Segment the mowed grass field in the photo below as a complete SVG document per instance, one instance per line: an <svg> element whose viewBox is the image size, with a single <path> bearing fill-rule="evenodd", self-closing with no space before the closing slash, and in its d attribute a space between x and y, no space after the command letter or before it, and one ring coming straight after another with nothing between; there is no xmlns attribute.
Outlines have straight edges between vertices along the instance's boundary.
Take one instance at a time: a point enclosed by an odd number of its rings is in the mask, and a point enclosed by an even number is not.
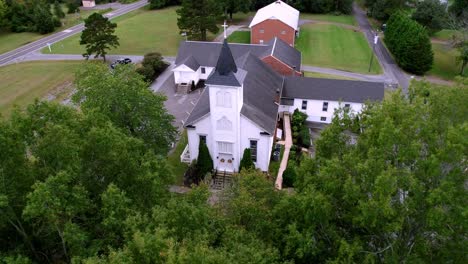
<svg viewBox="0 0 468 264"><path fill-rule="evenodd" d="M51 34L42 35L38 33L26 32L16 33L4 31L0 30L0 54L7 52L14 49L40 39ZM52 34L61 31L78 24L83 22L88 16L95 12L104 13L111 11L111 9L107 9L103 10L90 10L82 11L77 14L67 14L65 18L62 21L63 26L56 29ZM63 12L66 12L65 8Z"/></svg>
<svg viewBox="0 0 468 264"><path fill-rule="evenodd" d="M73 80L75 71L82 62L74 61L60 61L46 62L41 61L37 62L27 62L0 67L0 114L4 115L9 115L14 105L23 107L33 102L37 98L42 99L52 94L60 99L64 99L62 89L69 88Z"/></svg>
<svg viewBox="0 0 468 264"><path fill-rule="evenodd" d="M179 44L184 39L179 33L179 29L177 25L177 16L175 12L178 6L159 10L149 10L146 8L139 9L112 20L117 23L116 35L119 37L120 45L118 48L109 50L109 54L138 55L143 55L149 52L158 52L164 55L172 56L176 55ZM84 53L84 47L79 45L81 33L71 37L52 45L52 53L57 54L80 54ZM50 53L47 47L42 50L43 53ZM208 37L214 38L213 34Z"/></svg>
<svg viewBox="0 0 468 264"><path fill-rule="evenodd" d="M238 43L249 44L250 42L251 36L251 32L249 31L234 31L228 38L228 42L231 43Z"/></svg>
<svg viewBox="0 0 468 264"><path fill-rule="evenodd" d="M434 63L432 69L426 75L433 75L440 78L447 80L452 80L460 73L461 65L457 63L456 58L458 55L458 50L451 47L450 44L446 44L432 43L432 47L434 52ZM465 77L468 77L468 70L465 70Z"/></svg>
<svg viewBox="0 0 468 264"><path fill-rule="evenodd" d="M341 76L328 74L313 72L304 72L304 76L306 77L319 78L330 79L347 80L355 80L357 79Z"/></svg>
<svg viewBox="0 0 468 264"><path fill-rule="evenodd" d="M380 74L382 70L375 56L370 73L368 71L370 59L373 53L363 33L335 25L327 24L310 24L301 26L300 35L296 43L296 48L302 52L302 62L303 64L336 69L367 74Z"/></svg>
<svg viewBox="0 0 468 264"><path fill-rule="evenodd" d="M358 24L353 15L343 15L323 14L317 14L301 13L300 15L300 19L314 20L327 22L345 24L355 26L359 25Z"/></svg>

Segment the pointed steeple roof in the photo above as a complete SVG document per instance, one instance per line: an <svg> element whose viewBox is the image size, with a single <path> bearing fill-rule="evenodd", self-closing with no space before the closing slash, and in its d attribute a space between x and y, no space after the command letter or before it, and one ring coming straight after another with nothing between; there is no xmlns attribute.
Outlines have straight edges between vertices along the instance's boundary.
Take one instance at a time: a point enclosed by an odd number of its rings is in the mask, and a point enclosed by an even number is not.
<svg viewBox="0 0 468 264"><path fill-rule="evenodd" d="M230 75L228 74L232 72L235 73L237 72L237 67L230 48L228 44L226 39L225 38L223 44L216 66L216 72L217 70L220 75Z"/></svg>

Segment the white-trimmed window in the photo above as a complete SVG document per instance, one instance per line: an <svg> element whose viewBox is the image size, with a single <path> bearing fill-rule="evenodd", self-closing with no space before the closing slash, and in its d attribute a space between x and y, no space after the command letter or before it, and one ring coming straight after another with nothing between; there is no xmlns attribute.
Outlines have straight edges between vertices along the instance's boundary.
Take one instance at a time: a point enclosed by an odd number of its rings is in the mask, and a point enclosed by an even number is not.
<svg viewBox="0 0 468 264"><path fill-rule="evenodd" d="M281 34L284 35L286 34L286 31L281 31Z"/></svg>
<svg viewBox="0 0 468 264"><path fill-rule="evenodd" d="M307 110L307 100L303 100L302 103L301 109L303 110Z"/></svg>
<svg viewBox="0 0 468 264"><path fill-rule="evenodd" d="M328 119L326 117L322 117L321 116L320 121L326 121Z"/></svg>
<svg viewBox="0 0 468 264"><path fill-rule="evenodd" d="M344 109L348 111L350 110L350 104L345 104Z"/></svg>
<svg viewBox="0 0 468 264"><path fill-rule="evenodd" d="M264 29L260 29L259 32L260 33L264 33Z"/></svg>
<svg viewBox="0 0 468 264"><path fill-rule="evenodd" d="M229 92L219 91L216 94L216 105L220 107L232 108L231 107L231 95Z"/></svg>
<svg viewBox="0 0 468 264"><path fill-rule="evenodd" d="M217 143L218 149L218 153L228 154L232 154L233 152L233 143L227 142L218 141Z"/></svg>
<svg viewBox="0 0 468 264"><path fill-rule="evenodd" d="M322 111L327 112L328 110L328 102L323 102Z"/></svg>
<svg viewBox="0 0 468 264"><path fill-rule="evenodd" d="M258 141L256 140L250 140L250 142L251 158L253 162L257 162L257 149Z"/></svg>
<svg viewBox="0 0 468 264"><path fill-rule="evenodd" d="M201 67L201 74L206 74L206 68L205 67Z"/></svg>
<svg viewBox="0 0 468 264"><path fill-rule="evenodd" d="M262 44L264 43L264 40L260 39L262 40L259 40L259 43Z"/></svg>

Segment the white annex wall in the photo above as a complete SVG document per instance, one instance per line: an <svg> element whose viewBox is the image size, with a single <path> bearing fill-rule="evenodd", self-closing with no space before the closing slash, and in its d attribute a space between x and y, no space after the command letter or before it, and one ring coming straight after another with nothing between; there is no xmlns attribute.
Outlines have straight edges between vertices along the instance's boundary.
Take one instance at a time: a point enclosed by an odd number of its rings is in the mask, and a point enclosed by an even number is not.
<svg viewBox="0 0 468 264"><path fill-rule="evenodd" d="M173 69L175 82L176 84L185 83L191 84L192 81L194 81L196 85L200 80L206 80L213 70L215 68L211 67L203 67L203 66L198 68L197 71L194 71L190 68L184 65L181 65ZM205 69L205 73L203 74L201 69L203 68Z"/></svg>
<svg viewBox="0 0 468 264"><path fill-rule="evenodd" d="M273 141L273 136L259 134L264 131L251 121L245 117L241 115L241 158L245 149L250 147L250 140L257 140L257 162L255 162L256 167L264 171L268 171Z"/></svg>
<svg viewBox="0 0 468 264"><path fill-rule="evenodd" d="M302 99L294 99L294 105L289 108L292 113L296 108L308 115L307 121L316 122L327 123L331 123L335 110L339 108L340 106L343 107L347 104L350 104L350 107L353 112L358 113L362 110L362 103L345 102L331 101L318 100ZM302 111L302 104L303 100L307 100L307 109ZM322 110L323 104L324 102L328 102L328 109L326 112ZM326 121L321 121L321 117L326 117Z"/></svg>
<svg viewBox="0 0 468 264"><path fill-rule="evenodd" d="M211 126L210 115L207 115L194 124L195 129L191 128L187 128L188 141L189 147L190 157L192 161L198 157L199 141L200 135L206 136L207 141L206 143L210 152L210 154L213 158L214 153L213 150L213 142L212 137L209 136L211 131Z"/></svg>

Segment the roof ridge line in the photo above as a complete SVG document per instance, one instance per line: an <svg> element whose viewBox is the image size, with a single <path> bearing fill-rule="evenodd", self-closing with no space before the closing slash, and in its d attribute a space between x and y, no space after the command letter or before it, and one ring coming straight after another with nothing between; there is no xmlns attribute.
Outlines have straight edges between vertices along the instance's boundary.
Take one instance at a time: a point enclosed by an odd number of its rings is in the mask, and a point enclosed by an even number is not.
<svg viewBox="0 0 468 264"><path fill-rule="evenodd" d="M275 37L274 43L272 49L271 56L273 56L274 50L276 45L277 37Z"/></svg>

